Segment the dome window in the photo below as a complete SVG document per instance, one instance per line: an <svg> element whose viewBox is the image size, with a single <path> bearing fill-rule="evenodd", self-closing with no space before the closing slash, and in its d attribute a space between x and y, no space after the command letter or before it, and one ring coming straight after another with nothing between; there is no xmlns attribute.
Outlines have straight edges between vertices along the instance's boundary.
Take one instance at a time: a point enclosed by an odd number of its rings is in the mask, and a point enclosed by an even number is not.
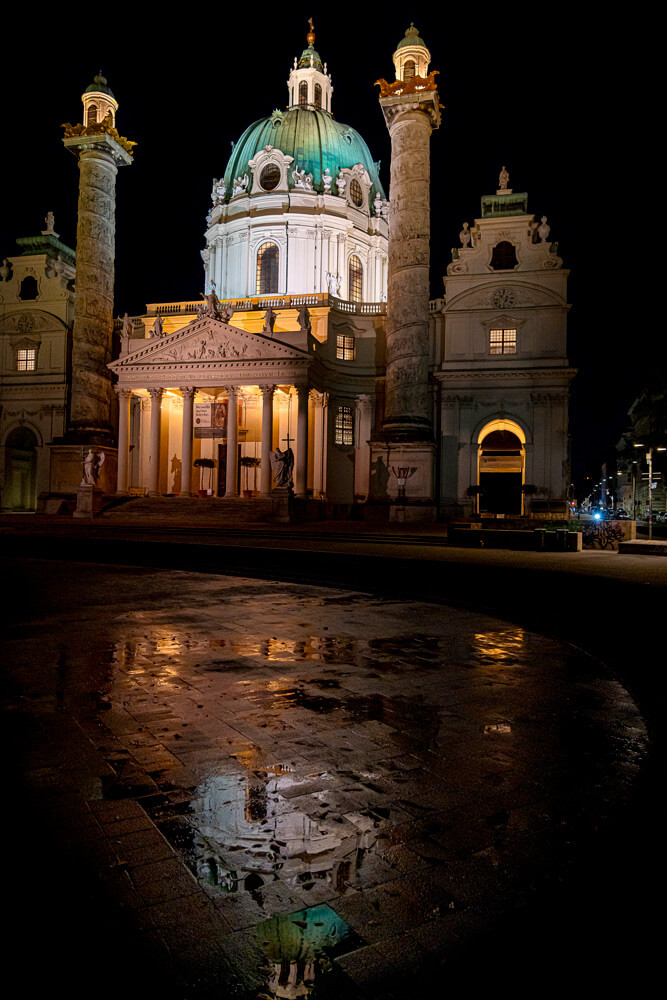
<svg viewBox="0 0 667 1000"><path fill-rule="evenodd" d="M259 180L260 186L266 191L272 191L279 185L281 178L281 171L279 166L274 163L269 163L262 169Z"/></svg>
<svg viewBox="0 0 667 1000"><path fill-rule="evenodd" d="M88 107L87 112L87 116L86 125L89 126L97 123L97 116L98 108L96 104L92 103Z"/></svg>
<svg viewBox="0 0 667 1000"><path fill-rule="evenodd" d="M319 84L315 84L314 91L314 105L316 109L321 109L322 103L322 89Z"/></svg>
<svg viewBox="0 0 667 1000"><path fill-rule="evenodd" d="M352 302L361 302L363 291L363 266L360 259L356 255L352 255L349 260L348 271L348 299Z"/></svg>
<svg viewBox="0 0 667 1000"><path fill-rule="evenodd" d="M494 246L490 265L493 270L513 270L518 264L515 245L507 241L501 241Z"/></svg>
<svg viewBox="0 0 667 1000"><path fill-rule="evenodd" d="M274 294L278 292L279 272L279 250L276 244L269 242L260 245L257 255L256 284L256 295Z"/></svg>
<svg viewBox="0 0 667 1000"><path fill-rule="evenodd" d="M410 59L405 62L403 72L403 81L406 83L414 78L416 74L416 65L414 60Z"/></svg>
<svg viewBox="0 0 667 1000"><path fill-rule="evenodd" d="M299 84L299 107L303 108L307 108L308 98L308 83L304 81Z"/></svg>
<svg viewBox="0 0 667 1000"><path fill-rule="evenodd" d="M356 178L352 178L350 185L350 199L356 207L361 207L363 204L363 191L359 182Z"/></svg>

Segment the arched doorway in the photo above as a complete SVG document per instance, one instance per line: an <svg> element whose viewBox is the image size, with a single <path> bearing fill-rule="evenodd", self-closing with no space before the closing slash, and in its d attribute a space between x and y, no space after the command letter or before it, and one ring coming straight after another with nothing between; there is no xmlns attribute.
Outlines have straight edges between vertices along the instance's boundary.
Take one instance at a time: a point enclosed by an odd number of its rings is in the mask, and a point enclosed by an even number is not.
<svg viewBox="0 0 667 1000"><path fill-rule="evenodd" d="M33 432L25 427L19 427L12 430L5 441L5 483L3 493L3 508L18 511L36 510L36 462L38 442Z"/></svg>
<svg viewBox="0 0 667 1000"><path fill-rule="evenodd" d="M510 514L521 515L523 511L523 500L522 487L524 482L525 462L525 434L517 423L506 420L495 420L486 425L480 433L478 440L478 475L479 495L478 510L482 513Z"/></svg>

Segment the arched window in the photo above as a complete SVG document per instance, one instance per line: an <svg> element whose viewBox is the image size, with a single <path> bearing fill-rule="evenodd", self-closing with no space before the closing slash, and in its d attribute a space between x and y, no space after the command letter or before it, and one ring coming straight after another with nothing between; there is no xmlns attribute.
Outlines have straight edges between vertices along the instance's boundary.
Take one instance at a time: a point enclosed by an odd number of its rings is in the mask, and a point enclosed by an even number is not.
<svg viewBox="0 0 667 1000"><path fill-rule="evenodd" d="M491 268L495 270L510 270L515 268L518 263L515 246L511 243L507 241L502 241L494 246L492 254L491 264Z"/></svg>
<svg viewBox="0 0 667 1000"><path fill-rule="evenodd" d="M256 286L256 294L261 295L278 293L279 269L279 250L276 244L268 242L260 246L257 253Z"/></svg>
<svg viewBox="0 0 667 1000"><path fill-rule="evenodd" d="M28 275L22 280L19 293L19 299L23 301L32 300L36 299L38 296L38 286L36 278L34 276Z"/></svg>
<svg viewBox="0 0 667 1000"><path fill-rule="evenodd" d="M361 302L363 293L363 266L360 260L356 255L352 255L349 260L348 271L348 300L354 302Z"/></svg>
<svg viewBox="0 0 667 1000"><path fill-rule="evenodd" d="M97 117L98 107L95 103L88 105L87 118L86 125L97 124Z"/></svg>
<svg viewBox="0 0 667 1000"><path fill-rule="evenodd" d="M416 66L414 60L407 60L404 65L403 74L403 81L406 83L414 78L416 74Z"/></svg>
<svg viewBox="0 0 667 1000"><path fill-rule="evenodd" d="M335 421L335 443L339 445L345 445L350 446L354 444L354 420L352 407L348 406L340 406L337 411Z"/></svg>
<svg viewBox="0 0 667 1000"><path fill-rule="evenodd" d="M308 87L307 82L304 81L299 84L299 107L307 108L308 98Z"/></svg>
<svg viewBox="0 0 667 1000"><path fill-rule="evenodd" d="M314 104L316 109L320 109L322 102L322 90L320 85L316 83L314 90Z"/></svg>

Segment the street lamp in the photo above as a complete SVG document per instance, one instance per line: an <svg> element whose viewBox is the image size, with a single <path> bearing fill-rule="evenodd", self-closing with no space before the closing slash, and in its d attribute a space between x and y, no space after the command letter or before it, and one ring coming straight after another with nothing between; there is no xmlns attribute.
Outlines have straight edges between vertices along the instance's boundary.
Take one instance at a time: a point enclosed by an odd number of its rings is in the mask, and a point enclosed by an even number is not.
<svg viewBox="0 0 667 1000"><path fill-rule="evenodd" d="M648 466L648 484L649 506L649 540L652 540L652 525L653 503L653 468L652 463L653 447L649 446L646 455ZM638 448L645 447L644 443L635 443L633 447ZM665 452L667 448L663 447L659 447L655 450Z"/></svg>

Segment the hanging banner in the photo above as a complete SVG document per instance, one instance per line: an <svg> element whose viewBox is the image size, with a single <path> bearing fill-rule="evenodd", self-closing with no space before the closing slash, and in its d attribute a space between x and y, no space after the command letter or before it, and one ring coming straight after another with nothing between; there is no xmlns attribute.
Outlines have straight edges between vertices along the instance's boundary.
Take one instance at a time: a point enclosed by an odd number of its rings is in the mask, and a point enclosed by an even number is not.
<svg viewBox="0 0 667 1000"><path fill-rule="evenodd" d="M194 439L219 438L223 440L226 436L228 402L226 399L221 401L194 404Z"/></svg>

